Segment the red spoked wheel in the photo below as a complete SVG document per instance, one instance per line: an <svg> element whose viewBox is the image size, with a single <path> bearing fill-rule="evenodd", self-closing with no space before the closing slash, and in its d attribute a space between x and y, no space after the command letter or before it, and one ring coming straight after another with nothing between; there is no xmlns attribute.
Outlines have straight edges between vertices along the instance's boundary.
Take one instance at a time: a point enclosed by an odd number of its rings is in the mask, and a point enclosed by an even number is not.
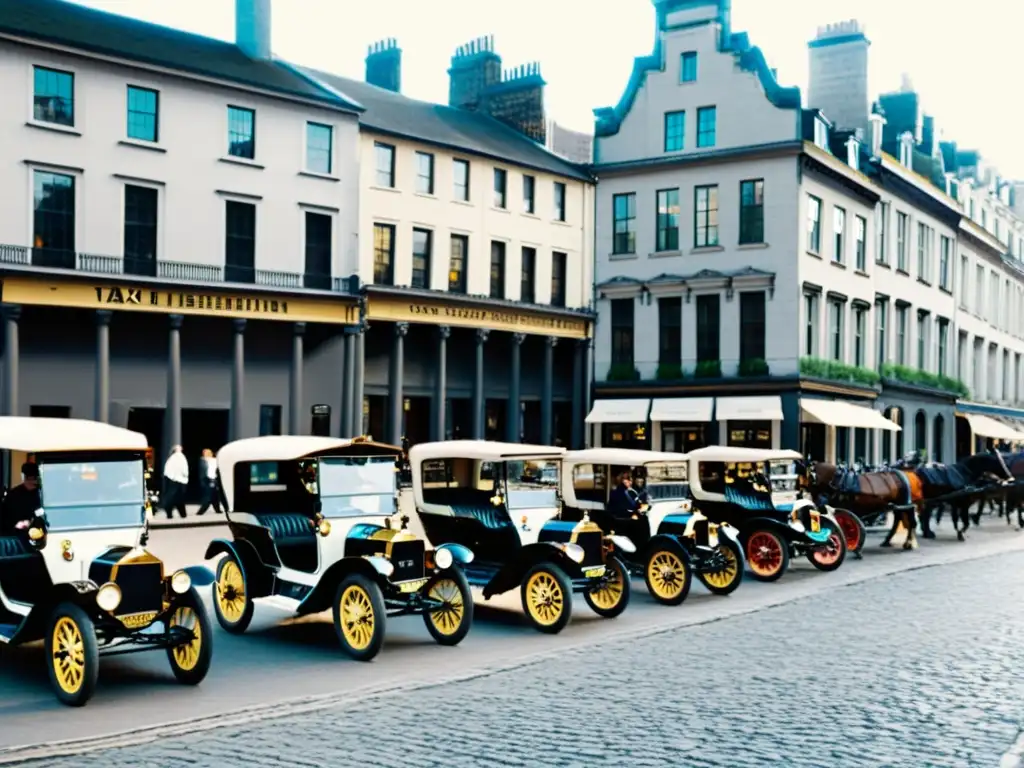
<svg viewBox="0 0 1024 768"><path fill-rule="evenodd" d="M833 514L842 531L845 541L847 551L855 555L863 548L866 537L866 530L861 520L853 513L847 510L836 509Z"/></svg>
<svg viewBox="0 0 1024 768"><path fill-rule="evenodd" d="M828 572L836 570L844 561L847 551L846 541L844 531L835 523L822 519L822 526L829 531L829 538L825 547L821 549L816 549L807 553L808 560L819 570Z"/></svg>
<svg viewBox="0 0 1024 768"><path fill-rule="evenodd" d="M753 576L758 580L767 582L774 581L780 578L788 567L789 559L789 548L787 543L779 536L769 531L760 530L753 532L748 536L746 546L747 563Z"/></svg>

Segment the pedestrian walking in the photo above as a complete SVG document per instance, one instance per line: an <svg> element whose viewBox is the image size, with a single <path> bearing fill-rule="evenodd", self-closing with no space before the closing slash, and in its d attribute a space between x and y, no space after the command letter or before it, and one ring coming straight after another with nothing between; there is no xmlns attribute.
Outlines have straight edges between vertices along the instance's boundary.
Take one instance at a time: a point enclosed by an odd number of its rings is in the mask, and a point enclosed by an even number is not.
<svg viewBox="0 0 1024 768"><path fill-rule="evenodd" d="M181 445L175 445L165 463L164 470L165 492L163 502L164 509L169 519L173 519L173 510L177 509L181 518L185 518L187 514L185 504L185 500L189 477L189 466Z"/></svg>
<svg viewBox="0 0 1024 768"><path fill-rule="evenodd" d="M211 449L203 449L199 462L199 476L201 495L201 506L196 515L204 515L212 504L215 513L222 514L217 491L217 461Z"/></svg>

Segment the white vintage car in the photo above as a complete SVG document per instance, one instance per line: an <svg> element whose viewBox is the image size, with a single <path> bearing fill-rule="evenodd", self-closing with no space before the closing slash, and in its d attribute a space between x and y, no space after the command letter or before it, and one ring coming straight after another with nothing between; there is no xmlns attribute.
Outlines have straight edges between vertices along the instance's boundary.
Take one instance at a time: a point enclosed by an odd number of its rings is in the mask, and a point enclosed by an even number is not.
<svg viewBox="0 0 1024 768"><path fill-rule="evenodd" d="M95 692L101 656L165 649L174 675L182 684L199 684L208 673L213 651L211 627L195 586L210 585L213 575L202 565L166 574L162 562L147 551L146 436L102 423L73 419L0 417L0 446L11 469L0 519L13 516L15 504L24 506L25 490L10 487L21 483L18 473L23 464L37 474L41 505L28 523L0 527L0 591L0 643L20 644L43 639L50 679L59 701L72 706L83 706Z"/></svg>
<svg viewBox="0 0 1024 768"><path fill-rule="evenodd" d="M413 614L423 616L427 629L440 645L456 645L466 636L472 623L473 607L470 589L460 566L473 560L473 553L465 547L443 545L429 551L424 541L407 530L408 518L398 516L398 465L402 449L362 438L348 439L307 436L268 436L238 440L224 446L217 454L219 485L233 538L212 541L205 558L224 556L217 565L214 604L219 623L228 633L243 633L249 626L257 600L298 617L332 609L337 636L345 652L359 660L371 660L383 646L387 618Z"/></svg>

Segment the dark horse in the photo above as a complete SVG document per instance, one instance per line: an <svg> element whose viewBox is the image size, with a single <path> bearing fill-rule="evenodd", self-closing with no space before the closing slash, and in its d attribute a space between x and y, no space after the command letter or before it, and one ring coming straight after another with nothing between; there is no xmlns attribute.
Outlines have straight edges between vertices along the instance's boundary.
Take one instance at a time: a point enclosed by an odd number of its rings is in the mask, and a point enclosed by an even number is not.
<svg viewBox="0 0 1024 768"><path fill-rule="evenodd" d="M803 484L816 500L837 508L849 509L864 521L876 521L890 511L894 512L893 524L882 543L882 547L891 546L892 537L902 528L908 531L903 549L911 549L917 546L916 530L917 512L921 513L922 531L925 538L935 538L930 526L930 509L937 503L945 503L951 508L959 540L964 540L964 533L969 525L968 510L978 490L1008 476L1000 457L989 452L967 457L953 465L933 465L894 470L854 473L822 462L804 465Z"/></svg>

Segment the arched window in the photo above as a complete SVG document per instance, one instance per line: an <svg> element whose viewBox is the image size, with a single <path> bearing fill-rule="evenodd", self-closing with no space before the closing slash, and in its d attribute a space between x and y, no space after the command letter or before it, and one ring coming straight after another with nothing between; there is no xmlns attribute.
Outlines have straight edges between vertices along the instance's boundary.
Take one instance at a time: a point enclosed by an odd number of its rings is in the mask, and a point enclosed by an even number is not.
<svg viewBox="0 0 1024 768"><path fill-rule="evenodd" d="M943 454L944 432L944 417L940 414L934 417L933 439L932 460L940 463L944 461Z"/></svg>
<svg viewBox="0 0 1024 768"><path fill-rule="evenodd" d="M919 452L923 450L927 452L928 448L926 438L926 416L923 410L919 410L915 417L915 438L914 449Z"/></svg>

